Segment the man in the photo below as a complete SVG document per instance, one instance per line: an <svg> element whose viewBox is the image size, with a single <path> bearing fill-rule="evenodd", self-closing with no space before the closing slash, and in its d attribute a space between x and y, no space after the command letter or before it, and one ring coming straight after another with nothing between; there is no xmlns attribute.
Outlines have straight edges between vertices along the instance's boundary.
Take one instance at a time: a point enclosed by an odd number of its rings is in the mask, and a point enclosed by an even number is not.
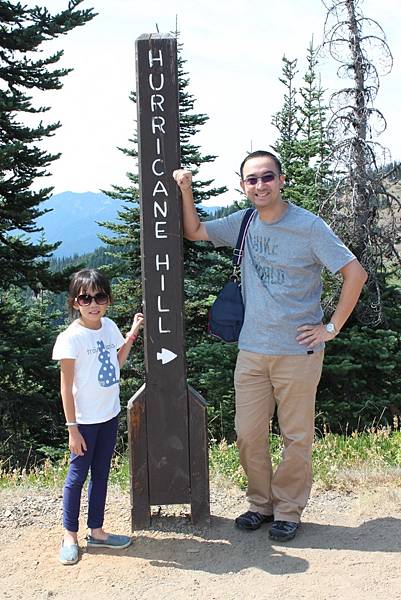
<svg viewBox="0 0 401 600"><path fill-rule="evenodd" d="M321 374L324 344L337 336L357 302L367 275L358 261L321 218L283 199L282 192L285 180L278 157L267 151L257 151L248 155L240 165L241 187L256 209L247 236L242 265L242 290L245 307L245 317L238 344L239 350L234 378L236 397L236 413L235 424L241 463L248 477L247 495L249 510L235 519L238 528L255 531L265 522L273 521L269 534L273 540L286 541L295 537L303 510L308 500L312 483L311 457L314 434L314 415L316 390ZM182 169L174 172L174 177L182 192L183 206L184 236L191 240L210 240L216 246L235 246L244 210L224 218L201 223L193 203L191 172ZM335 273L340 271L343 281L339 302L328 324L322 323L321 294L321 270L323 266ZM282 461L273 475L268 448L268 427L276 406L280 429L284 444Z"/></svg>

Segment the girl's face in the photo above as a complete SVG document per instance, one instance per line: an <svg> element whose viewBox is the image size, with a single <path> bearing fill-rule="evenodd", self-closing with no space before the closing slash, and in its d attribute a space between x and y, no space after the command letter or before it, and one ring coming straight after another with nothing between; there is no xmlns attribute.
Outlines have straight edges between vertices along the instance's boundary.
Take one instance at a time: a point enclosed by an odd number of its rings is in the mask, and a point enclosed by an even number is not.
<svg viewBox="0 0 401 600"><path fill-rule="evenodd" d="M92 289L91 287L85 290L81 288L77 297L74 302L74 308L80 312L80 319L83 325L91 329L99 329L101 326L101 319L105 314L110 303L108 296L101 290L97 289ZM87 302L91 302L88 305Z"/></svg>

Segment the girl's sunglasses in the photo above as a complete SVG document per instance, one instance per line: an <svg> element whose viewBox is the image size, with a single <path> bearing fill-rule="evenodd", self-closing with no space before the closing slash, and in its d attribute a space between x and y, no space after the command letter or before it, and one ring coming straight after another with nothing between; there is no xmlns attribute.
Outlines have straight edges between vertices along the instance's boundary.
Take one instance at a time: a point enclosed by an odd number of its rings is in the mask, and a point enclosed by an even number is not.
<svg viewBox="0 0 401 600"><path fill-rule="evenodd" d="M89 306L92 302L92 300L95 300L95 303L99 305L104 305L108 303L109 299L108 295L103 292L98 292L93 296L89 294L82 294L78 295L75 299L79 306Z"/></svg>

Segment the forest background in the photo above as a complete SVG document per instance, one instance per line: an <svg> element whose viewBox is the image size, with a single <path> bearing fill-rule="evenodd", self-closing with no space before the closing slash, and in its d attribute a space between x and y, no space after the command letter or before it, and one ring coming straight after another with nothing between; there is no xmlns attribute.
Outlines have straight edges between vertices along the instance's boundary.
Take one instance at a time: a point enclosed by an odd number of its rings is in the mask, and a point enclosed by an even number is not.
<svg viewBox="0 0 401 600"><path fill-rule="evenodd" d="M358 0L334 0L325 3L327 10L325 30L327 48L339 65L339 74L352 81L331 96L324 88L318 71L319 53L312 40L303 61L284 57L279 75L283 88L283 107L270 118L277 132L274 148L281 157L287 180L284 197L324 217L352 249L369 272L369 280L360 303L341 334L327 345L325 365L317 399L317 435L330 431L346 434L383 425L398 429L401 410L401 387L399 213L401 169L377 143L375 133L384 121L374 105L381 70L391 69L392 58L379 25L362 14ZM45 201L51 196L52 188L37 189L34 183L59 156L45 152L38 142L56 132L60 123L44 124L41 115L46 110L33 104L29 91L59 89L68 69L56 68L62 53L40 58L34 52L48 41L96 18L93 9L80 9L81 0L72 0L64 11L53 16L44 8L27 8L15 2L0 2L1 33L0 38L1 113L0 168L0 455L2 469L26 468L48 457L58 457L66 451L66 435L60 399L58 366L51 361L51 350L57 333L66 326L65 291L70 273L83 266L101 268L113 279L113 302L109 314L125 332L141 301L140 242L136 131L121 154L132 158L132 172L128 173L128 183L112 185L105 193L120 203L117 220L102 224L109 232L101 236L103 246L91 254L60 259L51 258L58 245L46 243L46 232L33 242ZM206 335L207 315L210 305L230 272L230 250L215 251L209 244L185 242L185 308L188 381L207 399L210 441L234 440L234 405L233 372L237 350ZM194 172L196 201L202 218L211 218L201 207L205 201L217 198L227 190L199 177L202 165L213 163L215 156L203 153L195 138L209 116L196 112L182 45L179 62L180 95L179 100L182 165ZM138 342L122 375L121 396L123 408L145 379L142 346ZM324 273L324 309L328 319L338 296L339 279ZM219 217L246 206L248 201L239 193L233 205L218 210L212 217ZM125 419L121 419L119 445L123 450L127 440ZM28 125L24 117L28 112L39 117L36 125ZM137 101L134 90L130 100Z"/></svg>

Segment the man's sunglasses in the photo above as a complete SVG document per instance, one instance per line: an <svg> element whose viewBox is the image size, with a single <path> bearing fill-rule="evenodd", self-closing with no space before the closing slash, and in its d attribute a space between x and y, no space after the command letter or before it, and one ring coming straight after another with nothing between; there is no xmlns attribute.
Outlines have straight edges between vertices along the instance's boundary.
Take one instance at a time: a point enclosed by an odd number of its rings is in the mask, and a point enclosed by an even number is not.
<svg viewBox="0 0 401 600"><path fill-rule="evenodd" d="M104 305L108 303L110 297L106 293L102 292L98 292L93 296L89 294L82 294L78 295L75 299L79 306L89 306L92 302L92 300L95 300L95 303L99 305Z"/></svg>
<svg viewBox="0 0 401 600"><path fill-rule="evenodd" d="M263 183L273 182L276 177L276 174L272 173L268 173L259 177L248 177L244 180L245 184L252 186L253 186L257 184L259 180Z"/></svg>

